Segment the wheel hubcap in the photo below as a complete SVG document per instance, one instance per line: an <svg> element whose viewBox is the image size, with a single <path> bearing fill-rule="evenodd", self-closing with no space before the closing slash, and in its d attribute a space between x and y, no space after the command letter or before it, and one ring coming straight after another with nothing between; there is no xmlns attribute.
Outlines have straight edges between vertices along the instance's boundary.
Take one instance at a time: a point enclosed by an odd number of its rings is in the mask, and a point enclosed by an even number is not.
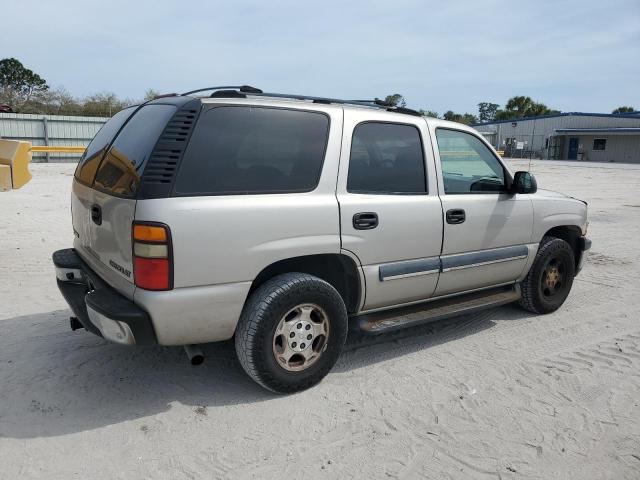
<svg viewBox="0 0 640 480"><path fill-rule="evenodd" d="M273 353L280 366L289 371L298 371L306 369L317 361L326 349L329 332L329 323L327 315L322 308L314 304L301 304L288 311L281 319L275 331L273 341Z"/></svg>
<svg viewBox="0 0 640 480"><path fill-rule="evenodd" d="M564 283L564 278L566 269L564 264L559 258L552 258L546 266L543 273L542 280L542 291L545 296L550 297L554 295L559 291L560 291Z"/></svg>

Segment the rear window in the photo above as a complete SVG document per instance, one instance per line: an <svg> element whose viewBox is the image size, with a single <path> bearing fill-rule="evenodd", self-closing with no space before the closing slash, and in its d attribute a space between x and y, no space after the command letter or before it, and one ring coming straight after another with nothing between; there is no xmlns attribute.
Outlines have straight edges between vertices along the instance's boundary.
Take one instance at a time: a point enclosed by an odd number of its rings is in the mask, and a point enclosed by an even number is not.
<svg viewBox="0 0 640 480"><path fill-rule="evenodd" d="M324 113L260 107L227 106L212 108L201 115L181 164L174 187L174 195L212 195L304 192L313 190L318 184L326 148L329 128L329 118Z"/></svg>
<svg viewBox="0 0 640 480"><path fill-rule="evenodd" d="M131 197L135 196L139 183L142 170L162 132L169 121L176 111L176 107L169 105L157 105L153 104L144 106L137 112L125 126L115 140L100 165L95 177L94 187L114 195L126 197Z"/></svg>
<svg viewBox="0 0 640 480"><path fill-rule="evenodd" d="M117 113L103 125L88 146L79 163L75 173L75 177L82 182L88 185L92 184L97 169L106 149L122 126L134 111L136 106L124 109Z"/></svg>

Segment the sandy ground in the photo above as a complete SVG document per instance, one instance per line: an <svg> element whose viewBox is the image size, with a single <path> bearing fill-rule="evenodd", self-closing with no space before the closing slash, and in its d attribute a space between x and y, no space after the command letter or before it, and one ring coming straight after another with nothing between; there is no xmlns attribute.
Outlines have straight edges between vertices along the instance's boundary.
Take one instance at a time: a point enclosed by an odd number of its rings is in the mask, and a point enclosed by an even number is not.
<svg viewBox="0 0 640 480"><path fill-rule="evenodd" d="M555 164L535 160L532 166L541 187L561 190L589 201L593 251L562 310L547 316L533 316L511 305L369 341L351 337L337 366L318 387L293 396L279 397L262 390L243 374L230 343L207 345L207 362L200 368L190 367L180 348L130 348L109 344L85 332L71 332L68 327L68 310L55 285L50 253L72 242L68 196L73 165L33 165L34 180L22 190L0 195L0 478L86 479L301 478L415 478L640 479L640 265L637 252L640 230L640 168L613 165Z"/></svg>

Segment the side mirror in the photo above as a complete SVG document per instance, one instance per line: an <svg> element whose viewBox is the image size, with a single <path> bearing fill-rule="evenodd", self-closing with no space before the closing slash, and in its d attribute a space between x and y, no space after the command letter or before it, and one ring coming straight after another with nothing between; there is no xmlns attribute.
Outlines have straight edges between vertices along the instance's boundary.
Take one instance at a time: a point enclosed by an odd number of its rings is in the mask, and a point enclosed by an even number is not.
<svg viewBox="0 0 640 480"><path fill-rule="evenodd" d="M534 194L537 190L537 183L534 176L530 172L524 171L519 171L515 173L512 185L511 186L511 193L530 194Z"/></svg>

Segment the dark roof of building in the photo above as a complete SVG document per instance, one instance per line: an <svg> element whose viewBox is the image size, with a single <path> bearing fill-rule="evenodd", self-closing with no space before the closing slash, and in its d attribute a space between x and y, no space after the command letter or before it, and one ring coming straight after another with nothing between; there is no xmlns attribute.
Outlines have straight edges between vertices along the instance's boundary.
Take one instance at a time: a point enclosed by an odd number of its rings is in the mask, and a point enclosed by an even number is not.
<svg viewBox="0 0 640 480"><path fill-rule="evenodd" d="M568 116L579 116L602 117L625 118L640 119L640 111L636 111L631 113L617 114L594 113L578 112L566 112L555 114L546 115L530 117L517 118L505 120L498 120L474 124L470 125L474 127L504 123L510 123L550 118Z"/></svg>

